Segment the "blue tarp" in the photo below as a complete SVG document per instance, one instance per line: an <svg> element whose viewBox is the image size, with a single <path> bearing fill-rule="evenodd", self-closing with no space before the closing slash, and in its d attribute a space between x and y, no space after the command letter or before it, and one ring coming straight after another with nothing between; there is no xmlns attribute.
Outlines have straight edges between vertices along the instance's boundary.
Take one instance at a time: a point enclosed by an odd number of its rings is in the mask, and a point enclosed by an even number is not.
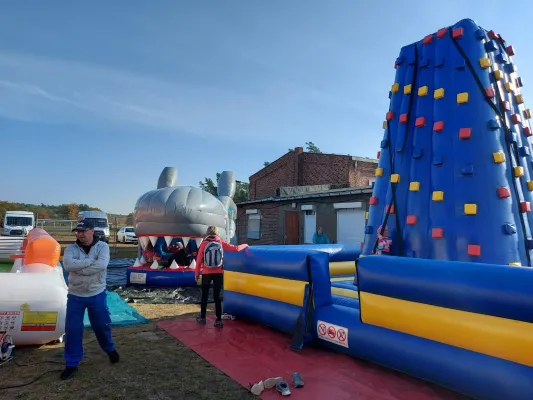
<svg viewBox="0 0 533 400"><path fill-rule="evenodd" d="M136 309L127 304L116 292L107 291L107 302L111 316L111 326L131 326L149 322L148 320L138 313ZM84 324L86 328L90 327L87 311L84 318Z"/></svg>
<svg viewBox="0 0 533 400"><path fill-rule="evenodd" d="M139 314L136 309L132 307L116 293L111 291L106 291L107 295L107 302L111 317L111 326L115 327L120 326L132 326L149 322L146 318ZM87 311L84 318L84 325L87 329L91 326L89 321ZM68 273L64 268L63 271L65 280L68 285Z"/></svg>

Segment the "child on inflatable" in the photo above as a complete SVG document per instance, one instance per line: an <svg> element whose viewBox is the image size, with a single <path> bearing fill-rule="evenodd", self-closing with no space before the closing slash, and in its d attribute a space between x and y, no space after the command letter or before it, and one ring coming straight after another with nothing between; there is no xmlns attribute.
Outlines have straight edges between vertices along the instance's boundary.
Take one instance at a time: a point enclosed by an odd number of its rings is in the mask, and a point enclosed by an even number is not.
<svg viewBox="0 0 533 400"><path fill-rule="evenodd" d="M202 283L201 288L202 292L201 299L201 313L196 319L199 324L206 324L206 312L208 296L211 283L213 281L213 294L215 302L216 316L215 327L219 328L223 328L222 317L222 308L220 296L223 282L223 258L224 251L234 252L238 252L248 247L247 244L236 246L220 239L218 235L218 228L214 226L209 226L206 232L206 237L201 244L198 250L195 273L195 279L199 280L200 271L202 271Z"/></svg>
<svg viewBox="0 0 533 400"><path fill-rule="evenodd" d="M378 240L378 244L376 250L376 254L389 253L390 251L390 247L393 241L389 239L389 233L388 228L386 225L384 231L382 225L380 225L377 232Z"/></svg>

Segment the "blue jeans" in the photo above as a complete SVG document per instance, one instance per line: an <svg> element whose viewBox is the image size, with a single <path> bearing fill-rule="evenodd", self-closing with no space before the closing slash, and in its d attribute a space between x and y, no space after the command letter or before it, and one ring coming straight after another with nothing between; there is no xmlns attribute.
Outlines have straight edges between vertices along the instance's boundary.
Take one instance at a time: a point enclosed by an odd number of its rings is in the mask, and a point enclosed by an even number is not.
<svg viewBox="0 0 533 400"><path fill-rule="evenodd" d="M84 354L83 349L84 317L86 308L88 311L88 316L93 330L101 348L107 353L114 351L114 343L111 332L111 320L109 310L107 304L107 296L106 290L97 295L89 297L79 297L68 293L65 328L65 356L66 366L76 367L82 359Z"/></svg>

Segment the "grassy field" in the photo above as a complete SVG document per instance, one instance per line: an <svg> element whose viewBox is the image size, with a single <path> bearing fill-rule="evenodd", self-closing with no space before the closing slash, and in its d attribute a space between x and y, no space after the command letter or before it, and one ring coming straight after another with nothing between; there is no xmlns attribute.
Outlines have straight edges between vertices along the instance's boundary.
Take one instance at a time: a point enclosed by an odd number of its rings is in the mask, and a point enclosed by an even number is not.
<svg viewBox="0 0 533 400"><path fill-rule="evenodd" d="M13 265L11 262L0 262L0 273L5 272L9 272L11 269Z"/></svg>
<svg viewBox="0 0 533 400"><path fill-rule="evenodd" d="M101 350L91 330L87 330L84 339L85 356L75 377L67 381L60 381L59 376L64 364L62 344L14 348L14 360L0 367L0 399L54 400L89 399L204 399L241 400L257 398L241 386L156 325L158 320L195 317L199 311L199 305L177 304L152 304L148 305L132 304L150 323L133 327L113 328L113 334L121 360L117 365L111 365L107 357ZM137 254L137 245L116 244L112 239L110 245L112 258L135 258ZM45 228L64 248L75 239L70 230L54 230ZM0 264L0 271L12 268L10 264ZM213 306L208 305L209 314L213 312Z"/></svg>
<svg viewBox="0 0 533 400"><path fill-rule="evenodd" d="M0 392L0 399L54 400L91 399L202 399L242 400L257 398L170 335L155 325L157 320L193 317L198 313L198 305L135 305L138 311L150 319L151 323L135 327L115 328L113 332L117 349L121 357L119 364L111 365L107 357L100 349L92 331L86 331L84 342L85 356L75 377L67 381L61 381L58 376L63 367L63 345L58 344L35 347L15 348L15 359L1 367ZM5 387L24 385L18 388L1 389Z"/></svg>
<svg viewBox="0 0 533 400"><path fill-rule="evenodd" d="M110 239L109 245L112 258L137 258L137 245L133 244L116 243L115 239L116 237L112 232ZM62 254L65 247L73 242L75 238L74 234L67 229L55 229L55 230L50 227L45 227L46 231L60 243L62 248Z"/></svg>

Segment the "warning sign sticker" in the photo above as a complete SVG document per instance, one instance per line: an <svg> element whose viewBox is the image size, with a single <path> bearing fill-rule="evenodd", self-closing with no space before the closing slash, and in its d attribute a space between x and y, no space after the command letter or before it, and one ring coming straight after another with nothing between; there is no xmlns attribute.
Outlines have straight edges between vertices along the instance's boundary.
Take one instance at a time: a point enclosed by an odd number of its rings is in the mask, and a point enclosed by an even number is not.
<svg viewBox="0 0 533 400"><path fill-rule="evenodd" d="M55 331L57 322L57 312L38 312L34 311L32 312L27 311L23 313L21 331Z"/></svg>
<svg viewBox="0 0 533 400"><path fill-rule="evenodd" d="M130 274L130 283L137 284L146 284L146 273L131 272L133 273Z"/></svg>
<svg viewBox="0 0 533 400"><path fill-rule="evenodd" d="M20 315L20 311L0 311L0 332L4 332L18 329Z"/></svg>
<svg viewBox="0 0 533 400"><path fill-rule="evenodd" d="M348 348L348 328L344 327L318 320L317 323L317 331L319 339L325 340L332 343Z"/></svg>

